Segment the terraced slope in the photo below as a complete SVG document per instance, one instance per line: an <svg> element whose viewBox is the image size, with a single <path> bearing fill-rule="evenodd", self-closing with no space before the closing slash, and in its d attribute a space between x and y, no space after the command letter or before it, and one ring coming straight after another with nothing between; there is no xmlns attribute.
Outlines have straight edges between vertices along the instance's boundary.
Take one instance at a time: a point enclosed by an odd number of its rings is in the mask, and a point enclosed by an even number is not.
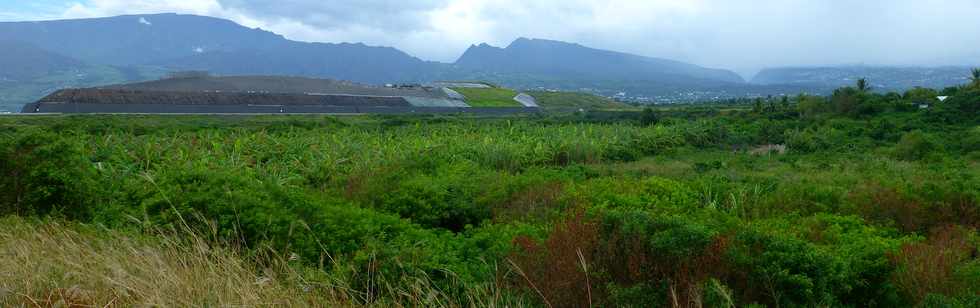
<svg viewBox="0 0 980 308"><path fill-rule="evenodd" d="M140 83L116 85L101 87L107 89L177 92L215 92L262 93L317 94L336 94L374 96L406 96L443 99L448 97L445 92L437 88L391 88L367 85L354 82L328 79L274 76L228 76L226 77L205 77L165 79Z"/></svg>
<svg viewBox="0 0 980 308"><path fill-rule="evenodd" d="M530 91L526 93L535 98L540 106L545 108L552 107L576 108L597 109L617 109L628 108L631 106L603 97L586 93L566 92L536 91Z"/></svg>
<svg viewBox="0 0 980 308"><path fill-rule="evenodd" d="M467 104L473 107L522 107L522 105L513 99L519 94L516 91L503 88L453 88L453 90L465 96Z"/></svg>

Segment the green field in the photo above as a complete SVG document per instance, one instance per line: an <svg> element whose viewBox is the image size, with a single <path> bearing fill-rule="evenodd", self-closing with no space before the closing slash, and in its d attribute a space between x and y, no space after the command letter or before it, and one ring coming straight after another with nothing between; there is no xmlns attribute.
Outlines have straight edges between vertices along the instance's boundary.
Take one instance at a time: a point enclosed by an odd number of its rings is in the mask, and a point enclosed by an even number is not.
<svg viewBox="0 0 980 308"><path fill-rule="evenodd" d="M458 92L466 97L466 103L473 107L521 107L522 105L513 99L519 94L516 91L503 88L453 88L453 90Z"/></svg>
<svg viewBox="0 0 980 308"><path fill-rule="evenodd" d="M980 301L980 116L980 89L958 89L944 104L920 111L911 95L883 95L844 89L831 97L801 97L786 105L768 101L746 108L699 107L507 117L423 116L225 116L64 116L0 117L0 293L0 306L75 304L82 306L224 306L305 305L348 306L668 307L680 302L715 307L754 306L785 307L975 307Z"/></svg>
<svg viewBox="0 0 980 308"><path fill-rule="evenodd" d="M535 91L526 92L535 98L540 106L546 108L562 107L571 108L600 109L628 109L632 107L629 105L617 102L607 98L585 93L563 92Z"/></svg>

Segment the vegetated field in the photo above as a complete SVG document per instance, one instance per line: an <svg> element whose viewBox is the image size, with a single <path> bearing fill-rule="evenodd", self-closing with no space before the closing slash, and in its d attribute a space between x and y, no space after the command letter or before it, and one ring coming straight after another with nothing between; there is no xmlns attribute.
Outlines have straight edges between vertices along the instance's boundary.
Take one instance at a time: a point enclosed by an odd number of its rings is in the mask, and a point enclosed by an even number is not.
<svg viewBox="0 0 980 308"><path fill-rule="evenodd" d="M526 92L535 98L540 106L545 108L554 107L564 107L594 109L619 109L630 108L631 106L603 97L585 93L565 92L533 91Z"/></svg>
<svg viewBox="0 0 980 308"><path fill-rule="evenodd" d="M75 304L82 305L253 305L260 302L290 305L517 306L829 306L936 306L975 307L980 299L980 234L980 120L977 116L980 91L963 89L943 104L922 112L904 97L843 90L831 98L801 97L799 104L720 113L711 108L495 118L455 117L246 117L46 116L0 117L0 216L0 306Z"/></svg>
<svg viewBox="0 0 980 308"><path fill-rule="evenodd" d="M502 88L453 88L453 90L465 96L467 104L473 107L521 107L522 105L513 99L519 94L513 90Z"/></svg>

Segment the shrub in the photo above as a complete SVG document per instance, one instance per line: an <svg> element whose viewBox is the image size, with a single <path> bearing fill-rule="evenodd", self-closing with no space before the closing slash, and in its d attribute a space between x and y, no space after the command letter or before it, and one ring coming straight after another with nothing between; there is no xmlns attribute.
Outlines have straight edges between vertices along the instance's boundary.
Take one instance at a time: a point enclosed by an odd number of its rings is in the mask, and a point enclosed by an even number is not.
<svg viewBox="0 0 980 308"><path fill-rule="evenodd" d="M957 92L956 94L937 106L936 110L929 115L932 119L947 123L962 123L977 124L977 115L980 114L980 88L973 88L965 89Z"/></svg>
<svg viewBox="0 0 980 308"><path fill-rule="evenodd" d="M944 191L934 192L934 196L922 197L877 183L870 183L860 186L851 192L848 198L856 207L857 213L873 222L889 225L893 225L903 232L913 232L926 233L938 227L953 224L957 224L974 227L980 226L980 206L974 198L962 191L957 191L955 187L950 191Z"/></svg>
<svg viewBox="0 0 980 308"><path fill-rule="evenodd" d="M530 292L536 293L546 305L561 307L591 307L600 300L598 290L592 290L596 286L590 278L594 273L589 267L593 265L596 253L601 253L596 246L599 239L598 224L585 216L584 211L579 210L555 225L545 241L541 242L526 236L518 237L514 240L517 250L509 257L519 274L517 285L523 285Z"/></svg>
<svg viewBox="0 0 980 308"><path fill-rule="evenodd" d="M491 208L476 201L488 187L480 184L497 182L494 173L484 171L471 164L458 163L441 166L433 175L420 174L404 178L394 187L388 187L386 192L374 197L371 202L380 210L399 215L423 226L441 228L454 231L461 231L468 225L477 225L491 218Z"/></svg>
<svg viewBox="0 0 980 308"><path fill-rule="evenodd" d="M129 193L131 199L142 206L141 213L131 213L135 217L146 217L157 224L187 226L228 239L239 239L251 246L267 243L277 248L297 253L309 261L318 261L327 255L344 255L354 253L370 241L385 241L414 227L394 216L356 207L340 201L328 202L310 199L295 190L275 184L261 182L234 173L195 169L179 169L152 177L148 177L144 187L132 187Z"/></svg>
<svg viewBox="0 0 980 308"><path fill-rule="evenodd" d="M844 289L849 284L844 279L844 265L829 254L804 241L780 235L763 233L755 230L746 230L737 234L736 243L731 252L731 261L736 269L739 283L733 285L734 289L741 294L740 298L781 306L807 306L830 305L838 301L836 295L844 293Z"/></svg>
<svg viewBox="0 0 980 308"><path fill-rule="evenodd" d="M610 281L606 286L613 305L618 306L657 302L661 304L676 303L692 303L704 297L702 286L712 278L724 276L729 268L724 257L730 243L728 237L720 236L716 228L700 222L678 216L666 216L654 215L634 210L613 210L604 214L601 231L602 236L600 252L596 254L596 267L606 274ZM646 290L647 294L645 298L635 292Z"/></svg>
<svg viewBox="0 0 980 308"><path fill-rule="evenodd" d="M97 170L94 164L88 160L80 145L71 138L64 137L54 133L31 129L15 133L0 135L0 193L0 214L41 215L63 215L70 218L84 219L91 215L91 207L99 195L99 183L94 181Z"/></svg>
<svg viewBox="0 0 980 308"><path fill-rule="evenodd" d="M826 151L833 151L838 149L843 146L842 142L849 140L846 136L844 131L828 127L821 127L817 129L795 130L787 133L786 142L790 151L798 153L812 153Z"/></svg>
<svg viewBox="0 0 980 308"><path fill-rule="evenodd" d="M975 242L971 243L970 235L971 231L961 227L949 226L937 229L931 234L927 242L906 244L897 252L891 255L891 260L898 268L893 275L893 281L905 297L912 303L920 303L927 300L931 295L942 295L948 297L955 297L980 293L980 277L977 272L965 277L956 277L957 271L966 265L971 259L976 262L978 250Z"/></svg>
<svg viewBox="0 0 980 308"><path fill-rule="evenodd" d="M641 180L620 178L604 178L590 181L576 186L570 187L563 199L568 203L595 208L626 209L644 209L657 212L690 211L698 208L697 195L685 185L675 181L657 177L653 177Z"/></svg>
<svg viewBox="0 0 980 308"><path fill-rule="evenodd" d="M934 138L934 137L921 131L914 131L905 134L902 136L895 149L897 157L903 160L912 161L921 160L936 152L941 151L942 146Z"/></svg>
<svg viewBox="0 0 980 308"><path fill-rule="evenodd" d="M659 121L659 119L655 112L649 107L644 109L640 118L640 124L643 126L649 126L656 125Z"/></svg>

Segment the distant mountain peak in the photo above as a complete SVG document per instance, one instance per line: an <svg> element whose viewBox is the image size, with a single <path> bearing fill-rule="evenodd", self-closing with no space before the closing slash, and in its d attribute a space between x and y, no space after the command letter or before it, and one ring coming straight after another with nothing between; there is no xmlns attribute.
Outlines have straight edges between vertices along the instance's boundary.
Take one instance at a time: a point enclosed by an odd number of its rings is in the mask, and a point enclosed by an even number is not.
<svg viewBox="0 0 980 308"><path fill-rule="evenodd" d="M696 84L700 81L711 83L744 83L742 77L731 71L711 69L671 60L646 57L619 52L596 49L573 43L554 40L521 37L516 39L506 48L493 47L485 43L469 48L456 63L457 67L501 73L526 73L540 75L544 79L585 79L590 78L602 80L641 80L674 83L678 82Z"/></svg>

